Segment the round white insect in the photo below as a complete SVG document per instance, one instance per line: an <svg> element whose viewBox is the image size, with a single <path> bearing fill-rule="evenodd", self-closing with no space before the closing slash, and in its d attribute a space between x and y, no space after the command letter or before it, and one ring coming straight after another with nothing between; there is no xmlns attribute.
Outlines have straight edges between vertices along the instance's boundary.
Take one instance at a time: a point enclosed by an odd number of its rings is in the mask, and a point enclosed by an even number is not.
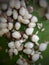
<svg viewBox="0 0 49 65"><path fill-rule="evenodd" d="M31 54L32 50L28 48L24 49L23 52L27 54Z"/></svg>
<svg viewBox="0 0 49 65"><path fill-rule="evenodd" d="M34 23L38 22L38 18L35 16L34 15L31 19L31 22L35 22Z"/></svg>
<svg viewBox="0 0 49 65"><path fill-rule="evenodd" d="M8 29L11 30L12 30L13 26L13 23L8 23Z"/></svg>
<svg viewBox="0 0 49 65"><path fill-rule="evenodd" d="M15 43L15 47L18 48L19 48L21 44L20 41L16 41Z"/></svg>
<svg viewBox="0 0 49 65"><path fill-rule="evenodd" d="M13 19L15 19L15 21L18 17L18 15L17 10L13 10Z"/></svg>
<svg viewBox="0 0 49 65"><path fill-rule="evenodd" d="M27 42L24 47L29 48L33 48L34 44L31 42Z"/></svg>
<svg viewBox="0 0 49 65"><path fill-rule="evenodd" d="M27 19L22 19L22 23L27 25L28 24L31 22Z"/></svg>
<svg viewBox="0 0 49 65"><path fill-rule="evenodd" d="M23 38L28 39L28 35L24 34L23 33Z"/></svg>
<svg viewBox="0 0 49 65"><path fill-rule="evenodd" d="M18 21L21 22L23 21L23 19L21 15L18 16Z"/></svg>
<svg viewBox="0 0 49 65"><path fill-rule="evenodd" d="M34 28L27 28L25 32L26 32L27 35L32 35L32 34L34 30Z"/></svg>
<svg viewBox="0 0 49 65"><path fill-rule="evenodd" d="M31 19L32 15L28 13L26 13L23 18L26 19Z"/></svg>
<svg viewBox="0 0 49 65"><path fill-rule="evenodd" d="M12 34L12 38L13 37L17 39L20 39L21 37L21 36L20 32L16 31L15 30Z"/></svg>
<svg viewBox="0 0 49 65"><path fill-rule="evenodd" d="M12 10L13 9L9 8L6 13L8 15L6 16L11 16L12 14Z"/></svg>
<svg viewBox="0 0 49 65"><path fill-rule="evenodd" d="M32 28L36 26L36 23L34 23L30 22L28 26L28 27Z"/></svg>
<svg viewBox="0 0 49 65"><path fill-rule="evenodd" d="M14 42L12 41L8 43L8 47L11 48L15 48Z"/></svg>
<svg viewBox="0 0 49 65"><path fill-rule="evenodd" d="M18 30L20 29L21 25L19 22L16 22L15 25L15 29Z"/></svg>
<svg viewBox="0 0 49 65"><path fill-rule="evenodd" d="M39 59L40 55L39 54L35 54L32 56L32 60L35 62Z"/></svg>
<svg viewBox="0 0 49 65"><path fill-rule="evenodd" d="M25 15L25 11L26 11L24 7L21 7L19 11L19 14L23 16Z"/></svg>
<svg viewBox="0 0 49 65"><path fill-rule="evenodd" d="M39 41L39 37L37 35L33 35L31 39L34 43L35 41L35 43Z"/></svg>
<svg viewBox="0 0 49 65"><path fill-rule="evenodd" d="M41 51L45 51L47 47L47 44L45 43L41 43L39 46L39 50Z"/></svg>

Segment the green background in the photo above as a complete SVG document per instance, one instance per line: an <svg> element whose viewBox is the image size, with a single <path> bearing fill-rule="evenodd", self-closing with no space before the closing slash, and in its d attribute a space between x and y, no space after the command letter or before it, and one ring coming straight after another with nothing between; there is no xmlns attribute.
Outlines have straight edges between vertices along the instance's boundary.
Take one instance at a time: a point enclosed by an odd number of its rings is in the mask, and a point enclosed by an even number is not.
<svg viewBox="0 0 49 65"><path fill-rule="evenodd" d="M17 60L20 54L22 54L22 57L23 55L26 59L27 57L27 55L23 54L24 53L19 53L19 55L17 56L14 55L12 59L9 58L8 53L4 52L6 51L4 50L8 48L8 42L9 40L5 37L0 37L0 47L2 47L2 49L0 51L0 65L16 65L16 60ZM46 20L45 17L40 17L38 16L38 12L37 12L39 8L39 4L36 4L34 0L32 3L32 0L30 0L29 3L29 5L33 5L34 7L34 13L33 11L32 15L36 15L38 18L38 22L42 22L43 24L43 28L44 26L45 30L46 31L42 32L39 30L39 34L38 34L40 38L40 42L39 40L40 43L46 41L44 40L49 41L49 20ZM46 50L47 51L42 52L42 54L44 58L42 60L40 59L34 64L38 65L40 63L43 65L49 65L49 44ZM23 24L20 30L20 31L24 31L25 27ZM38 30L37 26L35 29L36 32ZM47 0L47 1L49 5L49 0ZM30 65L31 65L31 64L30 63ZM32 65L33 65L33 64L32 63Z"/></svg>

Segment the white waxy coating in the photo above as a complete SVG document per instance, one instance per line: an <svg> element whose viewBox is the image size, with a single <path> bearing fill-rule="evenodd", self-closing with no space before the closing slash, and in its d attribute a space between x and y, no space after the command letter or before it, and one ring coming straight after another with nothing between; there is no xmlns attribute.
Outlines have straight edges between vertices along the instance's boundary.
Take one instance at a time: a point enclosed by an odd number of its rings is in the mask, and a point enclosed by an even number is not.
<svg viewBox="0 0 49 65"><path fill-rule="evenodd" d="M21 0L20 4L21 2L21 7L25 7L26 9L26 5L24 0Z"/></svg>
<svg viewBox="0 0 49 65"><path fill-rule="evenodd" d="M19 9L20 7L20 1L19 0L15 0L15 4L14 5L16 9Z"/></svg>
<svg viewBox="0 0 49 65"><path fill-rule="evenodd" d="M15 47L18 48L20 47L21 43L18 41L15 42Z"/></svg>
<svg viewBox="0 0 49 65"><path fill-rule="evenodd" d="M28 39L28 36L25 34L23 34L23 38Z"/></svg>
<svg viewBox="0 0 49 65"><path fill-rule="evenodd" d="M8 15L6 16L11 16L12 14L12 9L9 8L6 13Z"/></svg>
<svg viewBox="0 0 49 65"><path fill-rule="evenodd" d="M23 16L25 15L25 13L26 9L23 7L21 7L19 11L19 14Z"/></svg>
<svg viewBox="0 0 49 65"><path fill-rule="evenodd" d="M27 35L32 35L32 34L34 30L34 28L27 28L25 32L26 32Z"/></svg>
<svg viewBox="0 0 49 65"><path fill-rule="evenodd" d="M1 17L0 20L2 23L6 23L7 21L7 19L3 17Z"/></svg>
<svg viewBox="0 0 49 65"><path fill-rule="evenodd" d="M16 1L14 0L10 0L9 4L10 6L10 7L14 8L14 4L16 4L14 2Z"/></svg>
<svg viewBox="0 0 49 65"><path fill-rule="evenodd" d="M48 5L46 1L47 0L40 0L39 3L41 7L46 8Z"/></svg>
<svg viewBox="0 0 49 65"><path fill-rule="evenodd" d="M15 49L13 51L15 55L18 55L18 51L19 50Z"/></svg>
<svg viewBox="0 0 49 65"><path fill-rule="evenodd" d="M24 49L23 52L27 54L31 54L32 50L28 48Z"/></svg>
<svg viewBox="0 0 49 65"><path fill-rule="evenodd" d="M21 37L21 36L20 32L16 31L15 30L12 34L12 38L13 37L17 39L20 39Z"/></svg>
<svg viewBox="0 0 49 65"><path fill-rule="evenodd" d="M38 60L40 55L39 54L35 54L32 56L32 60L35 62Z"/></svg>
<svg viewBox="0 0 49 65"><path fill-rule="evenodd" d="M14 42L12 41L8 43L8 47L11 48L15 48Z"/></svg>
<svg viewBox="0 0 49 65"><path fill-rule="evenodd" d="M47 19L48 21L49 19L49 13L46 13L45 15Z"/></svg>
<svg viewBox="0 0 49 65"><path fill-rule="evenodd" d="M3 4L2 4L1 8L4 10L8 9L7 8L7 4L5 3Z"/></svg>
<svg viewBox="0 0 49 65"><path fill-rule="evenodd" d="M28 26L28 27L32 28L36 26L36 23L34 23L30 22Z"/></svg>
<svg viewBox="0 0 49 65"><path fill-rule="evenodd" d="M7 28L7 23L0 23L0 28Z"/></svg>
<svg viewBox="0 0 49 65"><path fill-rule="evenodd" d="M13 19L15 19L15 21L18 17L18 15L17 10L13 10Z"/></svg>
<svg viewBox="0 0 49 65"><path fill-rule="evenodd" d="M25 45L26 48L33 48L34 44L31 42L27 42Z"/></svg>
<svg viewBox="0 0 49 65"><path fill-rule="evenodd" d="M39 37L37 35L33 35L31 39L33 42L38 42L39 41Z"/></svg>
<svg viewBox="0 0 49 65"><path fill-rule="evenodd" d="M34 15L31 19L31 22L35 22L34 23L38 22L38 18L35 16Z"/></svg>
<svg viewBox="0 0 49 65"><path fill-rule="evenodd" d="M25 13L24 18L25 19L31 19L32 15L28 13Z"/></svg>
<svg viewBox="0 0 49 65"><path fill-rule="evenodd" d="M23 19L21 15L18 16L18 21L21 22L23 21Z"/></svg>
<svg viewBox="0 0 49 65"><path fill-rule="evenodd" d="M15 25L15 29L18 30L20 29L21 25L19 22L16 22Z"/></svg>
<svg viewBox="0 0 49 65"><path fill-rule="evenodd" d="M12 30L13 26L13 23L8 23L8 29L11 30Z"/></svg>
<svg viewBox="0 0 49 65"><path fill-rule="evenodd" d="M41 51L45 51L47 47L47 44L45 43L41 43L39 47L40 52Z"/></svg>
<svg viewBox="0 0 49 65"><path fill-rule="evenodd" d="M31 22L27 19L23 19L22 22L24 24L29 24Z"/></svg>

